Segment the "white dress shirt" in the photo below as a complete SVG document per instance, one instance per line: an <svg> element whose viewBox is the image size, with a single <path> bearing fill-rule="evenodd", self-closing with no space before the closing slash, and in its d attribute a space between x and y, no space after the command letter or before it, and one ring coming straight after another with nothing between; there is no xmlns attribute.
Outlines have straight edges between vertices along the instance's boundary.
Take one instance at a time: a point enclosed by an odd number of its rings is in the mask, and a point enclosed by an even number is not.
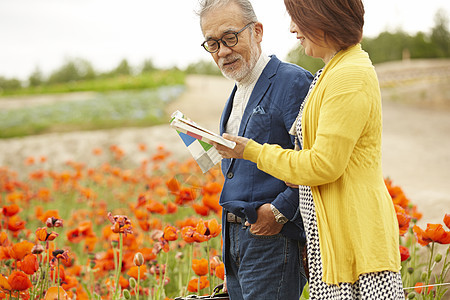
<svg viewBox="0 0 450 300"><path fill-rule="evenodd" d="M246 107L252 92L260 76L267 64L270 60L270 57L262 53L259 58L254 67L249 74L240 81L236 82L237 88L233 101L233 105L228 121L226 125L225 132L232 135L238 135L240 124Z"/></svg>

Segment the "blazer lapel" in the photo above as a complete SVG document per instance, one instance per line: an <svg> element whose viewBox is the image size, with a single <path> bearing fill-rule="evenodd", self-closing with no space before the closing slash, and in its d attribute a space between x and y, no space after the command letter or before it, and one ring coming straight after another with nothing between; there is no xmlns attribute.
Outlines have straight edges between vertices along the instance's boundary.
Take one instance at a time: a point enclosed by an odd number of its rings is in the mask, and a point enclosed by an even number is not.
<svg viewBox="0 0 450 300"><path fill-rule="evenodd" d="M244 136L247 124L254 110L260 103L271 84L271 78L276 75L278 67L281 62L275 55L272 55L270 60L260 76L254 88L244 112L241 122L238 134L240 136Z"/></svg>
<svg viewBox="0 0 450 300"><path fill-rule="evenodd" d="M222 135L225 131L225 127L231 113L232 108L233 104L233 100L237 89L237 86L235 85L232 92L225 105L225 107L222 113L220 123L220 135Z"/></svg>

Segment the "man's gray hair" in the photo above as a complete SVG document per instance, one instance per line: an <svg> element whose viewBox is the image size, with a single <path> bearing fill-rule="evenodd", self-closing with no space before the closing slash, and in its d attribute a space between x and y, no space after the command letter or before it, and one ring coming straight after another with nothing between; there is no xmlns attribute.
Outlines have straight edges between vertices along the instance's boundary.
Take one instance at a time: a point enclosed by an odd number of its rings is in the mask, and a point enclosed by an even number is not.
<svg viewBox="0 0 450 300"><path fill-rule="evenodd" d="M203 16L212 10L233 3L237 4L241 9L243 18L245 23L258 22L258 20L253 8L252 4L247 0L200 0L200 7L197 13L200 18L200 24L201 26Z"/></svg>

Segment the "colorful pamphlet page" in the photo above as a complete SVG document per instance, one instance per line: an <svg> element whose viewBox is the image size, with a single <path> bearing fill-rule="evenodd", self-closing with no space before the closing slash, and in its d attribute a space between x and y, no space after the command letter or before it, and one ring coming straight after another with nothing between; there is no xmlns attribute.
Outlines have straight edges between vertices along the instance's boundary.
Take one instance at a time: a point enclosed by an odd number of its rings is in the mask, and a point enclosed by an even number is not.
<svg viewBox="0 0 450 300"><path fill-rule="evenodd" d="M205 173L215 165L220 162L222 158L216 149L211 144L212 141L230 148L234 148L235 143L225 139L219 135L202 127L193 121L187 118L184 114L179 111L175 111L172 115L170 126L174 127L184 143L200 167L203 173Z"/></svg>

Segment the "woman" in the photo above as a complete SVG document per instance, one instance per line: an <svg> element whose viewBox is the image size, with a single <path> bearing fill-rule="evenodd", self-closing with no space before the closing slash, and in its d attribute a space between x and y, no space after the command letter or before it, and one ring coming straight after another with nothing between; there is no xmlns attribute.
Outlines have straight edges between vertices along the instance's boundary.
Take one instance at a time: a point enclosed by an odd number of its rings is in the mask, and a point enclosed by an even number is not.
<svg viewBox="0 0 450 300"><path fill-rule="evenodd" d="M399 237L397 221L392 201L384 183L381 165L381 99L378 81L371 61L360 45L364 20L364 8L361 0L284 0L287 10L292 19L290 30L300 41L307 55L321 58L325 64L324 68L318 71L302 106L298 117L291 130L303 146L301 151L283 149L277 145L260 144L242 137L223 136L238 143L233 150L216 144L221 155L226 158L243 158L257 163L258 168L282 180L299 186L301 212L307 236L310 293L311 299L404 299L400 271Z"/></svg>

